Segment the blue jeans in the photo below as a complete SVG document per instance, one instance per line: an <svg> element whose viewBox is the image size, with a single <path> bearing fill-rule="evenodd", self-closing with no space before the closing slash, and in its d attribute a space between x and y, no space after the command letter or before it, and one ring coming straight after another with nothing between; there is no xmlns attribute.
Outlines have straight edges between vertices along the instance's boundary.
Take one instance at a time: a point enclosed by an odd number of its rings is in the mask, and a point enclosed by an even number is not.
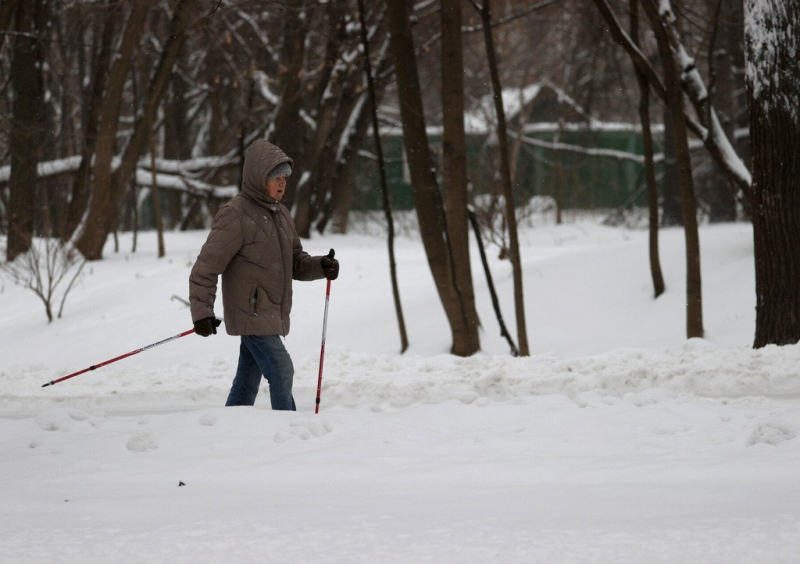
<svg viewBox="0 0 800 564"><path fill-rule="evenodd" d="M254 405L258 393L262 375L267 379L269 386L272 410L296 410L292 389L294 369L292 361L279 335L263 336L249 336L241 336L240 354L238 368L225 406Z"/></svg>

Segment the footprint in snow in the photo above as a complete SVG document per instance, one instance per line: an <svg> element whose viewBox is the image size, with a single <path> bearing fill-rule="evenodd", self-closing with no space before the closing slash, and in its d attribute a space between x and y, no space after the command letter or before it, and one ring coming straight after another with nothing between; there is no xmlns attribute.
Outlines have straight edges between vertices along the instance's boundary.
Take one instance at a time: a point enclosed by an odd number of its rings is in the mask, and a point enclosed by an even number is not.
<svg viewBox="0 0 800 564"><path fill-rule="evenodd" d="M146 433L139 433L134 435L127 441L126 445L127 449L133 452L144 452L150 450L154 450L158 448L156 437L154 433L144 432Z"/></svg>
<svg viewBox="0 0 800 564"><path fill-rule="evenodd" d="M202 426L213 426L218 423L219 419L218 415L208 414L204 414L199 420L199 424Z"/></svg>
<svg viewBox="0 0 800 564"><path fill-rule="evenodd" d="M775 446L781 443L794 439L797 435L797 429L788 422L778 419L771 420L759 423L752 432L746 443L747 447L759 444L767 444Z"/></svg>
<svg viewBox="0 0 800 564"><path fill-rule="evenodd" d="M332 425L326 421L295 421L290 424L290 429L286 430L282 430L275 434L274 439L275 443L283 443L293 439L307 440L313 437L320 437L331 432L333 429Z"/></svg>
<svg viewBox="0 0 800 564"><path fill-rule="evenodd" d="M36 422L41 429L45 431L70 431L76 422L90 422L90 415L79 410L71 409L59 409L40 414L36 419Z"/></svg>

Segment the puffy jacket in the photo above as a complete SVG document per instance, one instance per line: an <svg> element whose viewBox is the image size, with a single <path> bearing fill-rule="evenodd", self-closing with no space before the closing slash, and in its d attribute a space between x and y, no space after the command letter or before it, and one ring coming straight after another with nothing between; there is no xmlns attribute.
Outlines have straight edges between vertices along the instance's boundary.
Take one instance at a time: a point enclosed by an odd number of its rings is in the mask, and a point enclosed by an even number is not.
<svg viewBox="0 0 800 564"><path fill-rule="evenodd" d="M243 168L242 191L219 210L207 239L192 269L189 280L191 312L193 321L213 316L218 276L222 275L222 291L225 325L228 335L288 335L290 328L290 315L292 304L292 280L312 280L324 278L320 257L313 257L304 252L290 213L286 207L268 196L266 189L267 174L277 165L286 162L293 164L291 159L276 146L263 140L257 140L246 151Z"/></svg>

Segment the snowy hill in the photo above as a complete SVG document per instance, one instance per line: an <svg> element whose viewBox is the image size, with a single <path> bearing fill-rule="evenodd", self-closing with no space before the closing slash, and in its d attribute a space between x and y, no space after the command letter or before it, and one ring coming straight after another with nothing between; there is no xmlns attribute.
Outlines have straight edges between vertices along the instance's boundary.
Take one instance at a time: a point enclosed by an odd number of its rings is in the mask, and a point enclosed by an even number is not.
<svg viewBox="0 0 800 564"><path fill-rule="evenodd" d="M746 223L701 228L706 339L686 342L682 230L661 231L661 257L668 293L653 301L648 268L646 233L584 222L576 225L540 225L521 234L531 358L513 359L500 336L475 248L472 262L484 352L466 360L447 355L450 339L420 242L408 238L398 241L398 269L411 349L400 357L384 239L363 235L317 237L303 243L313 255L335 248L343 270L332 289L321 415L313 416L325 282L296 283L291 333L285 342L294 359L297 413L270 412L264 389L254 408L222 408L235 369L239 340L224 335L185 338L49 388L40 384L191 328L188 308L172 296L186 297L188 274L206 233L169 233L166 259L156 259L154 233L141 234L138 254L106 252L107 260L91 264L67 302L64 319L48 324L35 295L0 280L0 493L6 509L0 513L0 562L156 562L320 560L326 562L512 561L573 562L792 562L800 551L800 438L800 346L751 350L755 319L752 232ZM514 334L510 266L489 253L504 314Z"/></svg>

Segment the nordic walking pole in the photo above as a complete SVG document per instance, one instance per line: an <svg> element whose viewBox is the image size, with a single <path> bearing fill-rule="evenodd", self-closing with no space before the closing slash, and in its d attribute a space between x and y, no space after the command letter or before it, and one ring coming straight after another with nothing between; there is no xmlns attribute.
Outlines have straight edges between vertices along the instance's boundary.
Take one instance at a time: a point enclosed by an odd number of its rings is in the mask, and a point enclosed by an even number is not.
<svg viewBox="0 0 800 564"><path fill-rule="evenodd" d="M50 386L85 373L91 371L101 368L107 365L129 357L166 343L196 332L192 329L149 345L98 364L52 381L42 385L42 387ZM214 323L216 328L221 324L221 320L216 319Z"/></svg>
<svg viewBox="0 0 800 564"><path fill-rule="evenodd" d="M331 279L327 280L326 296L324 314L321 348L318 381L315 410L315 414L319 413L321 397L321 387L323 370L325 347L328 313L331 285ZM331 249L327 257L333 260L335 253L334 249Z"/></svg>

